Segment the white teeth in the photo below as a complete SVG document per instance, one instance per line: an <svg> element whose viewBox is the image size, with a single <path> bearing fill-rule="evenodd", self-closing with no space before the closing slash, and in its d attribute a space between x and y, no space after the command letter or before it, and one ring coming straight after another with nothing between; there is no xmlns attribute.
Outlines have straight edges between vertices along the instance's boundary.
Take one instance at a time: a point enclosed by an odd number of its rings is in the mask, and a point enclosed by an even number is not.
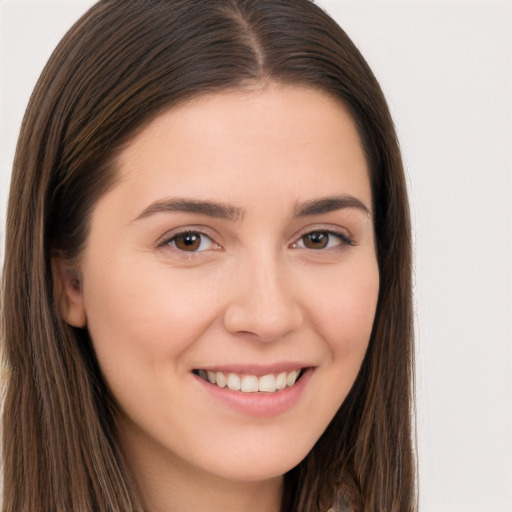
<svg viewBox="0 0 512 512"><path fill-rule="evenodd" d="M232 390L237 391L241 390L241 380L239 376L231 372L228 376L227 383L227 387Z"/></svg>
<svg viewBox="0 0 512 512"><path fill-rule="evenodd" d="M241 391L246 392L257 392L258 390L258 379L256 376L252 375L247 375L242 378L240 387Z"/></svg>
<svg viewBox="0 0 512 512"><path fill-rule="evenodd" d="M293 371L288 374L287 373L286 380L287 386L291 387L292 386L294 385L296 381L299 374L299 371L297 370L293 370Z"/></svg>
<svg viewBox="0 0 512 512"><path fill-rule="evenodd" d="M296 383L297 379L300 374L300 370L294 370L290 372L281 372L277 374L268 374L258 378L256 375L245 375L241 376L235 373L226 374L219 371L216 372L208 370L198 370L197 374L205 380L222 388L227 387L232 390L248 393L262 392L271 393L283 390L287 387L291 387Z"/></svg>
<svg viewBox="0 0 512 512"><path fill-rule="evenodd" d="M216 378L216 385L220 387L226 387L227 383L227 380L225 376L222 372L216 372L215 376Z"/></svg>
<svg viewBox="0 0 512 512"><path fill-rule="evenodd" d="M272 392L276 391L276 382L275 377L273 374L269 374L259 378L259 391L266 392Z"/></svg>
<svg viewBox="0 0 512 512"><path fill-rule="evenodd" d="M280 372L276 379L276 386L277 390L281 390L287 387L287 381L286 376L287 376L286 372Z"/></svg>

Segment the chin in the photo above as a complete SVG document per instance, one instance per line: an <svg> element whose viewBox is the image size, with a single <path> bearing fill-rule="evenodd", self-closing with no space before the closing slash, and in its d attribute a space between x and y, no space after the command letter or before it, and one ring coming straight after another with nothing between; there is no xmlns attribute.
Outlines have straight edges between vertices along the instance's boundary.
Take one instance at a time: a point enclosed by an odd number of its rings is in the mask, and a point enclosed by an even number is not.
<svg viewBox="0 0 512 512"><path fill-rule="evenodd" d="M262 446L255 449L246 448L242 449L237 453L233 453L230 458L227 453L221 460L212 461L210 472L214 473L223 478L231 481L242 482L254 482L272 479L280 477L292 469L304 459L309 451L310 447L299 451L296 446L294 450L285 444L277 449L266 446Z"/></svg>

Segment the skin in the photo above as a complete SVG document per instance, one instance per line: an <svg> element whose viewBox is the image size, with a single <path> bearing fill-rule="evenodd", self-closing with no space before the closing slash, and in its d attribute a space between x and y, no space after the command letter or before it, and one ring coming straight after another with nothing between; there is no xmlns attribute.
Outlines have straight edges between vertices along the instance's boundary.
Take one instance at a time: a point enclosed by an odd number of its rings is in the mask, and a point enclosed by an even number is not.
<svg viewBox="0 0 512 512"><path fill-rule="evenodd" d="M119 406L119 436L129 464L151 511L279 511L283 475L305 457L335 414L353 384L367 348L377 303L379 276L375 250L368 171L354 123L343 106L328 95L310 89L268 84L257 89L232 91L205 96L161 114L121 151L118 163L120 181L97 202L92 215L89 237L77 269L79 284L71 278L64 261L54 260L60 291L61 312L67 322L89 330L102 372ZM297 400L282 413L266 415L247 414L211 396L206 383L191 370L246 364L269 365L289 364L313 368ZM230 207L231 218L220 218L202 212L170 211L160 204L171 199L217 202ZM300 213L301 205L336 196L346 200L330 211ZM183 228L200 233L192 251L178 235ZM313 231L321 242L313 243L306 235Z"/></svg>

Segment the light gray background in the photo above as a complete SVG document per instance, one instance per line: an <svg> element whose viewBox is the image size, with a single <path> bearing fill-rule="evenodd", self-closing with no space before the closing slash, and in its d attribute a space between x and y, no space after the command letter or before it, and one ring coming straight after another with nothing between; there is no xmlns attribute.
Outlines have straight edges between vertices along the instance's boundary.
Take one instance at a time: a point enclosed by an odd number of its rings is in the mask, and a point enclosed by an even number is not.
<svg viewBox="0 0 512 512"><path fill-rule="evenodd" d="M329 10L361 49L384 89L396 122L408 173L415 230L417 348L417 410L421 512L512 512L512 81L512 1L413 1L323 0L318 2ZM73 22L94 2L82 0L1 0L0 11L0 254L3 248L5 208L10 168L21 118L33 86L51 51Z"/></svg>

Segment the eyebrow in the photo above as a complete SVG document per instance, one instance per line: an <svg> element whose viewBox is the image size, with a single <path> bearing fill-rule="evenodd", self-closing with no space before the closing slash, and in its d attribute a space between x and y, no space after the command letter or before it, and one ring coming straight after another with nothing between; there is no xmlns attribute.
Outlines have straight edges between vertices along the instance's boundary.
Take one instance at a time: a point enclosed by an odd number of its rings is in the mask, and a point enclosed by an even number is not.
<svg viewBox="0 0 512 512"><path fill-rule="evenodd" d="M242 216L242 209L223 203L183 198L168 198L154 202L146 208L133 220L138 220L143 219L158 213L184 212L205 215L211 217L233 221L239 220Z"/></svg>
<svg viewBox="0 0 512 512"><path fill-rule="evenodd" d="M139 214L134 220L138 220L146 218L159 213L167 213L180 212L193 213L203 215L210 217L234 221L240 220L243 216L243 212L242 208L220 202L216 202L205 200L199 200L184 198L167 198L152 203ZM296 218L323 214L343 209L352 208L358 209L368 216L370 215L370 210L363 202L353 196L345 195L339 195L337 196L327 197L300 203L296 203L293 209L293 217Z"/></svg>
<svg viewBox="0 0 512 512"><path fill-rule="evenodd" d="M361 200L349 195L338 195L336 196L328 197L296 204L294 208L294 218L323 214L343 209L352 208L358 209L368 216L370 215L370 210Z"/></svg>

